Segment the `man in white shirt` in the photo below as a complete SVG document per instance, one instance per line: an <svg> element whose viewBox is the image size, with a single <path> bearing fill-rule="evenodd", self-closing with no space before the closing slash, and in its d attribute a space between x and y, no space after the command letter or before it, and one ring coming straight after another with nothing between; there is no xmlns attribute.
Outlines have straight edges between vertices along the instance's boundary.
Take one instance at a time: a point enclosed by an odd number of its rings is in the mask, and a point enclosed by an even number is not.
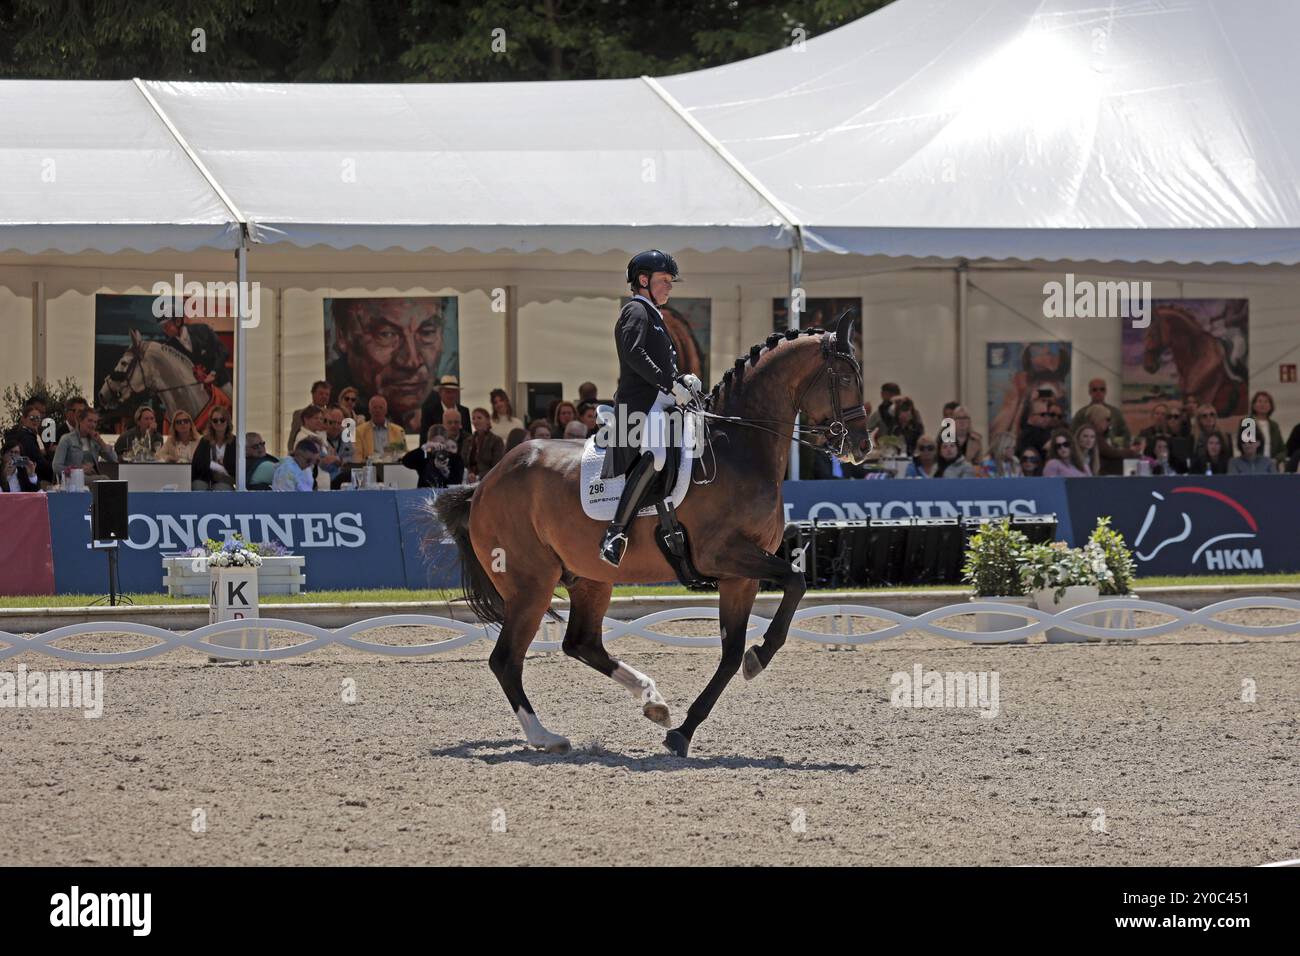
<svg viewBox="0 0 1300 956"><path fill-rule="evenodd" d="M319 460L321 451L320 443L315 438L307 438L300 441L292 456L285 458L276 466L272 480L272 491L312 491L315 487L313 471Z"/></svg>

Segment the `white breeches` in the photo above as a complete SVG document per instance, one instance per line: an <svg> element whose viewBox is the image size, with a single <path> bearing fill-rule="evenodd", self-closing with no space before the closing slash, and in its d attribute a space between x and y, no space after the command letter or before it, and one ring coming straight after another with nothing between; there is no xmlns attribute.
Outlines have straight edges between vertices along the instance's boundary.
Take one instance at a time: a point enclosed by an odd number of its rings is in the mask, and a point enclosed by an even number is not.
<svg viewBox="0 0 1300 956"><path fill-rule="evenodd" d="M671 394L660 393L648 413L646 423L641 436L641 452L650 451L654 454L654 467L656 471L662 470L666 462L669 421L663 410L676 406L675 400Z"/></svg>

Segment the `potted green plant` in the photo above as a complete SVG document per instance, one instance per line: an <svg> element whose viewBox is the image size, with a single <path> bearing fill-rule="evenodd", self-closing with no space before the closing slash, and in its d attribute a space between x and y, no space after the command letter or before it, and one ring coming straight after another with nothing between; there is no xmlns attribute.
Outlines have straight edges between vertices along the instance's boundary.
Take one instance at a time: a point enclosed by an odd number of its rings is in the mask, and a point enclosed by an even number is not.
<svg viewBox="0 0 1300 956"><path fill-rule="evenodd" d="M1025 589L1033 594L1035 605L1042 611L1056 612L1099 600L1101 584L1114 578L1106 565L1104 554L1099 546L1091 542L1080 548L1070 548L1066 542L1058 541L1048 544L1031 546L1022 555L1020 573ZM1086 637L1058 628L1048 628L1045 639L1050 643L1083 642Z"/></svg>
<svg viewBox="0 0 1300 956"><path fill-rule="evenodd" d="M1135 565L1132 552L1127 546L1122 534L1110 526L1109 516L1099 518L1088 542L1101 550L1110 578L1101 580L1100 595L1136 598L1132 590L1135 574ZM1110 628L1127 629L1134 627L1134 612L1130 610L1111 610L1091 615L1088 623Z"/></svg>
<svg viewBox="0 0 1300 956"><path fill-rule="evenodd" d="M1020 573L1021 556L1030 546L1023 533L1011 528L1006 518L983 525L971 538L967 546L962 572L964 582L972 586L972 603L1000 603L1029 607L1031 603ZM976 630L983 633L1011 630L1024 626L1029 620L1012 614L976 610ZM1026 638L1019 638L1007 643L1024 643Z"/></svg>

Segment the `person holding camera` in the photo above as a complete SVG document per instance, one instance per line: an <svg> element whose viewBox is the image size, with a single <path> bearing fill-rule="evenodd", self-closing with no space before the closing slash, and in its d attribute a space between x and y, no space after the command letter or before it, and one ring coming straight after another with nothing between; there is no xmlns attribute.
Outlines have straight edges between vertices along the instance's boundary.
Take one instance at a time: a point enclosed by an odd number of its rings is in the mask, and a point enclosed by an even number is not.
<svg viewBox="0 0 1300 956"><path fill-rule="evenodd" d="M416 471L419 476L418 487L443 488L464 483L465 465L456 441L446 437L444 425L437 424L430 426L427 442L409 452L400 460L403 465Z"/></svg>
<svg viewBox="0 0 1300 956"><path fill-rule="evenodd" d="M0 455L0 492L36 492L41 489L36 471L36 463L24 455L16 436L10 435L5 438L3 451Z"/></svg>

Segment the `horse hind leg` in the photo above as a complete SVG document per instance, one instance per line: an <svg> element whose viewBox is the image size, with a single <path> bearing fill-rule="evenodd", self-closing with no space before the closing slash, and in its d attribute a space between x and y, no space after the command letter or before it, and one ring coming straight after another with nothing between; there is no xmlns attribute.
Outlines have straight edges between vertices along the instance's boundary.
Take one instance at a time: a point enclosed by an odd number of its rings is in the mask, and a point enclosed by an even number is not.
<svg viewBox="0 0 1300 956"><path fill-rule="evenodd" d="M537 716L523 689L522 676L523 664L527 649L536 635L538 627L551 599L551 588L541 588L534 594L507 601L505 619L489 661L490 667L500 684L524 732L528 745L549 753L566 753L570 748L569 740L546 729Z"/></svg>
<svg viewBox="0 0 1300 956"><path fill-rule="evenodd" d="M670 709L659 693L653 679L619 660L612 658L604 647L602 621L612 593L612 584L579 578L568 588L570 596L570 613L562 648L566 654L586 664L625 687L641 703L643 715L660 726L671 727Z"/></svg>

